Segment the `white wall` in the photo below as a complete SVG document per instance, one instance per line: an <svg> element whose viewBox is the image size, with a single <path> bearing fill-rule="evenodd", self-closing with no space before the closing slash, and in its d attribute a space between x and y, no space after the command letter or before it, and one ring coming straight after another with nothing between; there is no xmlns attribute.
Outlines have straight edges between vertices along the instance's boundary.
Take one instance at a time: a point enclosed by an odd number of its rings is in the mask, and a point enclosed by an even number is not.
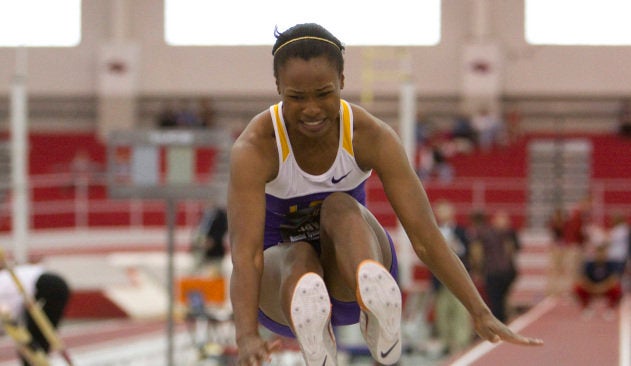
<svg viewBox="0 0 631 366"><path fill-rule="evenodd" d="M252 94L274 94L271 47L168 47L163 40L163 0L129 0L129 35L141 46L141 67L139 91L140 95L160 95L172 93L229 95ZM504 94L520 96L587 95L613 96L631 94L631 72L625 70L631 60L631 47L547 47L527 45L523 39L523 0L488 0L490 13L490 30L505 51L506 62L503 80ZM111 22L113 0L83 0L83 29L82 42L78 47L57 49L45 48L29 49L28 75L28 91L34 95L96 95L97 75L96 71L97 49L112 35ZM460 55L462 47L471 37L471 0L443 0L443 33L440 45L432 47L417 47L410 50L417 89L421 95L458 95L460 87ZM362 86L362 47L348 47L346 55L346 92L359 94ZM8 95L14 66L15 50L10 48L0 48L0 97ZM374 93L390 93L396 90L396 82L382 82ZM235 27L241 26L235 15ZM272 29L269 38L273 40ZM358 8L357 21L360 17Z"/></svg>

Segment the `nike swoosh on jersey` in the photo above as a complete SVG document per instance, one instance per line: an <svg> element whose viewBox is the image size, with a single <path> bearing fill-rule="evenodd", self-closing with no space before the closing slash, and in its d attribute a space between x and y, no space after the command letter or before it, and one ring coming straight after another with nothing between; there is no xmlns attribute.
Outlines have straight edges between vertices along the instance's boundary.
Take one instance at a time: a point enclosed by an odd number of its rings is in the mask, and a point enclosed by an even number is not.
<svg viewBox="0 0 631 366"><path fill-rule="evenodd" d="M397 341L387 350L385 352L381 351L380 352L381 357L384 358L388 356L392 351L398 343L399 342L398 338Z"/></svg>
<svg viewBox="0 0 631 366"><path fill-rule="evenodd" d="M336 184L338 183L348 176L351 172L350 170L349 172L337 179L333 176L331 179L331 183Z"/></svg>

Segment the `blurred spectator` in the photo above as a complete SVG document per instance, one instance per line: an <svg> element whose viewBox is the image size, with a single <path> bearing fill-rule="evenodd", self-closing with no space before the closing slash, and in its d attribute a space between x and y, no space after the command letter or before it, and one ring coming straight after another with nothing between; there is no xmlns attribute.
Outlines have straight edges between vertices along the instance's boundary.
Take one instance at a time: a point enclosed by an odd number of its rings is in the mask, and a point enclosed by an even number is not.
<svg viewBox="0 0 631 366"><path fill-rule="evenodd" d="M176 127L177 123L177 104L174 102L167 102L169 103L163 104L162 108L157 117L157 126L160 128L169 128Z"/></svg>
<svg viewBox="0 0 631 366"><path fill-rule="evenodd" d="M588 318L592 316L593 310L590 306L595 297L605 297L608 301L608 309L603 315L607 320L612 320L614 316L614 310L620 302L622 295L622 290L619 276L615 269L615 264L607 259L607 246L604 242L596 247L593 258L585 260L582 269L581 274L576 283L574 289L574 293L580 302L584 318Z"/></svg>
<svg viewBox="0 0 631 366"><path fill-rule="evenodd" d="M176 111L176 125L181 128L197 128L202 126L202 123L196 103L192 101L188 101L182 105L183 106Z"/></svg>
<svg viewBox="0 0 631 366"><path fill-rule="evenodd" d="M70 171L75 181L79 179L86 179L91 178L95 174L102 172L102 166L96 161L92 159L88 151L83 148L78 149L70 163Z"/></svg>
<svg viewBox="0 0 631 366"><path fill-rule="evenodd" d="M434 163L434 171L437 176L438 180L443 183L450 183L453 179L454 172L452 164L450 163L439 142L431 143L432 156Z"/></svg>
<svg viewBox="0 0 631 366"><path fill-rule="evenodd" d="M222 260L226 254L226 246L224 242L225 236L227 232L227 216L225 208L219 205L211 200L205 210L199 224L193 237L192 249L195 255L198 269L206 267L215 275L219 275L221 270Z"/></svg>
<svg viewBox="0 0 631 366"><path fill-rule="evenodd" d="M418 147L427 144L431 140L433 131L432 130L432 123L423 113L419 111L416 116L416 131L415 129L416 137L416 142Z"/></svg>
<svg viewBox="0 0 631 366"><path fill-rule="evenodd" d="M474 147L477 143L477 139L476 132L471 123L471 121L467 115L460 113L454 118L453 126L451 132L451 136L455 143L457 152L463 153L467 153L471 152Z"/></svg>
<svg viewBox="0 0 631 366"><path fill-rule="evenodd" d="M505 118L505 143L511 144L518 140L521 136L521 125L523 116L520 110L517 105L513 105L506 111Z"/></svg>
<svg viewBox="0 0 631 366"><path fill-rule="evenodd" d="M213 105L213 101L211 97L201 98L200 103L199 111L200 121L202 126L207 128L211 128L215 127L216 122L215 117L216 119L216 113Z"/></svg>
<svg viewBox="0 0 631 366"><path fill-rule="evenodd" d="M42 309L53 327L57 328L62 320L70 295L70 290L66 282L61 276L47 271L43 266L36 264L25 264L13 266L13 272L20 281L27 295L42 305ZM50 345L38 326L26 309L25 300L9 272L0 263L0 310L4 312L12 319L21 324L25 324L32 337L31 347L42 350L47 353L50 349ZM23 359L23 365L28 366L27 362Z"/></svg>
<svg viewBox="0 0 631 366"><path fill-rule="evenodd" d="M554 295L562 294L564 291L568 292L571 285L570 279L573 278L570 271L571 266L568 266L567 259L568 259L567 252L568 246L564 239L564 233L566 222L566 215L565 210L561 207L556 207L552 213L547 223L548 230L550 234L551 241L550 252L550 265L548 279L548 293Z"/></svg>
<svg viewBox="0 0 631 366"><path fill-rule="evenodd" d="M626 99L622 104L618 114L618 124L619 134L626 137L631 137L631 101Z"/></svg>
<svg viewBox="0 0 631 366"><path fill-rule="evenodd" d="M608 252L608 259L613 262L619 275L622 276L625 272L626 266L629 259L629 252L631 244L631 241L629 225L625 216L621 213L617 213L613 215L610 227L607 234L609 243Z"/></svg>
<svg viewBox="0 0 631 366"><path fill-rule="evenodd" d="M419 145L417 149L418 153L418 163L417 174L422 181L426 181L431 179L434 169L435 164L433 150L430 146L426 145Z"/></svg>
<svg viewBox="0 0 631 366"><path fill-rule="evenodd" d="M470 246L472 269L483 278L490 309L497 318L504 322L508 319L507 308L507 300L510 289L517 276L515 257L516 253L520 246L516 232L503 212L497 214L493 220L493 225L489 221L485 212L476 211L471 214L470 241Z"/></svg>
<svg viewBox="0 0 631 366"><path fill-rule="evenodd" d="M443 346L446 353L459 353L469 346L473 336L473 327L470 318L466 309L450 291L435 278L433 279L435 294L435 326L438 337ZM468 268L468 249L469 243L466 234L466 229L456 222L454 206L449 202L443 201L436 204L435 209L435 214L440 230L453 252L460 258L464 265Z"/></svg>
<svg viewBox="0 0 631 366"><path fill-rule="evenodd" d="M564 255L566 263L567 273L569 277L566 280L570 285L575 282L579 274L585 248L588 241L587 232L587 228L590 221L591 211L591 197L586 197L577 203L571 210L567 218L564 228L563 239L566 246ZM569 288L563 290L564 294L568 294Z"/></svg>
<svg viewBox="0 0 631 366"><path fill-rule="evenodd" d="M442 183L448 183L452 181L454 173L453 168L447 157L443 152L440 143L436 142L431 142L428 144L424 145L419 148L419 166L417 172L421 180L428 180L435 177Z"/></svg>
<svg viewBox="0 0 631 366"><path fill-rule="evenodd" d="M88 151L84 148L79 148L75 153L71 161L68 163L67 168L70 175L68 184L63 187L65 194L87 194L87 190L92 180L97 178L98 174L103 173L103 165L92 159Z"/></svg>
<svg viewBox="0 0 631 366"><path fill-rule="evenodd" d="M488 151L497 143L498 135L502 128L502 122L498 116L490 111L490 109L486 107L482 107L472 116L471 123L477 135L477 146L483 151Z"/></svg>

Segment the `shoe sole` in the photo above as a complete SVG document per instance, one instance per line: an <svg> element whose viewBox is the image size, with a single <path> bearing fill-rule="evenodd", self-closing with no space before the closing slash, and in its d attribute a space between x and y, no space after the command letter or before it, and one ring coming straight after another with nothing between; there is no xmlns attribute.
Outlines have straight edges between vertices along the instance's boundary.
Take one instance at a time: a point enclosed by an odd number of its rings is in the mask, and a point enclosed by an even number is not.
<svg viewBox="0 0 631 366"><path fill-rule="evenodd" d="M291 302L291 320L293 328L307 366L337 366L337 353L335 339L330 323L331 311L330 299L324 282L320 276L314 273L307 273L300 278L294 290Z"/></svg>
<svg viewBox="0 0 631 366"><path fill-rule="evenodd" d="M361 322L365 329L363 329L371 354L375 360L386 365L392 365L400 359L402 347L401 340L401 329L400 324L401 320L402 302L400 289L391 274L378 262L371 260L365 260L360 265L357 272L357 297L362 313L363 318Z"/></svg>

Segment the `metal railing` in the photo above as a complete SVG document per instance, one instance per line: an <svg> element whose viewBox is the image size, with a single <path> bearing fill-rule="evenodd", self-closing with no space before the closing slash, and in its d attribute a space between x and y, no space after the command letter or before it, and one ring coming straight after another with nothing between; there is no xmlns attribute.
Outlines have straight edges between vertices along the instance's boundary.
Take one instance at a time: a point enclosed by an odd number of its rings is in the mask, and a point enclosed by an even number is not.
<svg viewBox="0 0 631 366"><path fill-rule="evenodd" d="M133 198L127 199L117 199L109 198L107 192L107 181L105 173L74 174L70 173L56 173L31 176L29 181L30 215L31 229L37 230L43 226L50 228L67 228L70 221L73 228L85 228L95 226L110 226L106 219L91 219L93 215L112 214L118 214L128 219L119 221L111 226L126 226L140 228L147 226L160 226L165 224L164 219L166 208L166 200ZM177 206L177 226L196 226L206 204L205 200L179 200ZM0 227L3 231L10 227L11 215L10 195L0 203ZM5 189L10 192L9 182L0 182L0 190ZM63 220L54 220L54 216L66 218ZM45 225L37 223L42 221L46 221Z"/></svg>
<svg viewBox="0 0 631 366"><path fill-rule="evenodd" d="M46 228L79 228L115 226L126 226L134 228L152 227L165 225L164 218L166 207L166 201L158 199L110 199L107 194L107 180L104 173L81 174L63 173L32 175L29 183L30 207L31 229L36 230L42 227L38 222L46 221ZM505 211L518 222L526 222L528 199L528 179L516 178L498 178L494 179L470 178L456 178L452 183L424 182L424 186L432 202L444 199L450 200L455 206L457 215L462 218L467 216L472 210L483 209L490 213L499 210ZM604 223L607 216L613 212L631 213L631 179L597 179L590 182L593 202L593 217L596 222ZM206 204L205 200L178 200L177 209L177 225L181 227L196 226ZM377 198L382 195L369 193L382 189L379 179L371 178L368 183L368 206L378 218L394 214L387 200ZM5 231L10 229L11 213L10 194L0 201L0 230ZM126 218L113 224L105 219L95 219L94 216L110 214ZM10 193L10 183L5 180L0 183L0 191L5 190ZM66 217L56 225L54 217ZM624 199L615 199L620 196Z"/></svg>

